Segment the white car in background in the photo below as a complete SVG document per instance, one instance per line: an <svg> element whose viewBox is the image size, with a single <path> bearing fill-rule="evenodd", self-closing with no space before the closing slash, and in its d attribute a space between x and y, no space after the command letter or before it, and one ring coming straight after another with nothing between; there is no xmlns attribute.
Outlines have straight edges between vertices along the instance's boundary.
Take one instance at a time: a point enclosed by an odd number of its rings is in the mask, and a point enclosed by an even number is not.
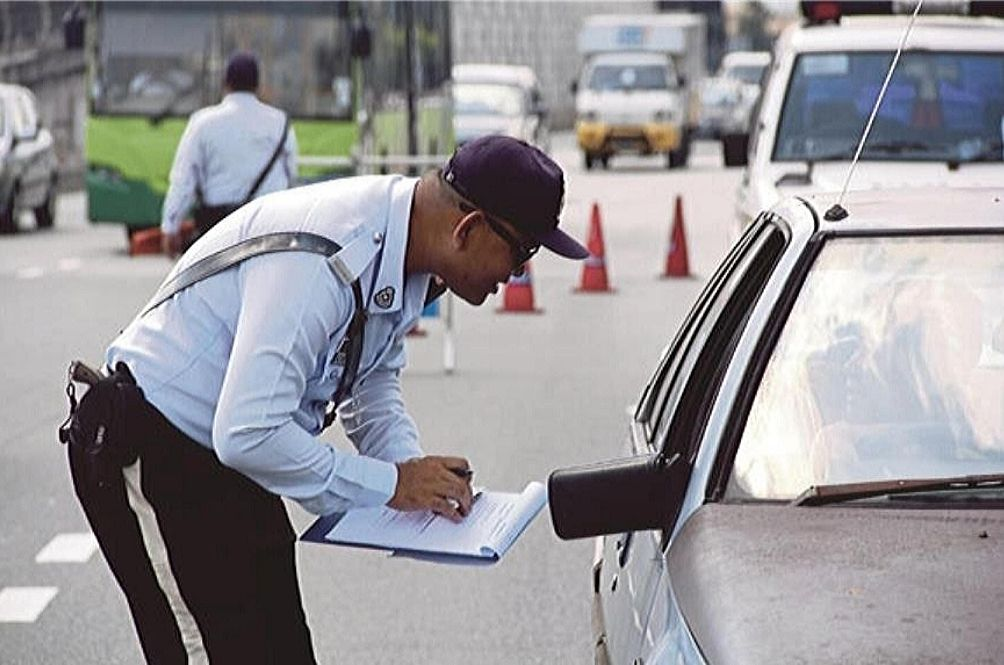
<svg viewBox="0 0 1004 665"><path fill-rule="evenodd" d="M485 64L459 64L452 67L454 115L454 135L458 146L477 137L494 134L507 135L537 146L546 152L551 148L546 108L543 103L537 78L532 69L526 66Z"/></svg>
<svg viewBox="0 0 1004 665"><path fill-rule="evenodd" d="M999 186L1004 180L1004 119L1004 19L982 16L922 16L917 18L866 143L850 185L851 189L872 190L899 187L909 188ZM866 123L910 17L901 15L880 17L844 17L833 24L806 23L789 28L778 38L750 141L749 160L737 195L737 235L757 214L785 196L840 190ZM810 8L862 10L877 3L805 3ZM971 14L989 6L975 2L967 8Z"/></svg>
<svg viewBox="0 0 1004 665"><path fill-rule="evenodd" d="M699 129L701 135L721 139L725 165L734 166L743 164L748 145L750 117L761 92L761 81L770 62L770 53L763 51L735 51L726 54L723 58L717 74L703 83L701 90L701 109Z"/></svg>

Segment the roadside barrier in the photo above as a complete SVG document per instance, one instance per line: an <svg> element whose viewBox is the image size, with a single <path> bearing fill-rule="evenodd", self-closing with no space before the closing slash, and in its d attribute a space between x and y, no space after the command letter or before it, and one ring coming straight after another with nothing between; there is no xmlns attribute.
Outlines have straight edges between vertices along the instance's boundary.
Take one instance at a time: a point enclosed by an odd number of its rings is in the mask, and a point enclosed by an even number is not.
<svg viewBox="0 0 1004 665"><path fill-rule="evenodd" d="M540 313L544 310L535 308L530 262L525 265L523 274L519 276L511 276L505 285L503 295L503 306L495 311L502 313Z"/></svg>
<svg viewBox="0 0 1004 665"><path fill-rule="evenodd" d="M664 270L662 277L666 278L690 276L688 255L684 227L682 197L678 194L675 199L675 206Z"/></svg>
<svg viewBox="0 0 1004 665"><path fill-rule="evenodd" d="M574 291L578 293L591 292L609 292L613 291L609 284L605 261L605 249L601 225L600 209L595 201L592 206L590 221L590 229L587 244L587 248L590 254L584 261L581 275L580 284Z"/></svg>

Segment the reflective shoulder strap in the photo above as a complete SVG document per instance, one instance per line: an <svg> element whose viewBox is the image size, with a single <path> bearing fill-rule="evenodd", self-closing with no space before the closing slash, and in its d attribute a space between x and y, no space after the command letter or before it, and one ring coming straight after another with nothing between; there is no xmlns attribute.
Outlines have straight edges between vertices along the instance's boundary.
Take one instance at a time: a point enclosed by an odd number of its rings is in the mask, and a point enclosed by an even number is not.
<svg viewBox="0 0 1004 665"><path fill-rule="evenodd" d="M248 239L204 257L172 277L161 286L140 315L143 316L179 292L201 280L216 274L245 260L262 254L285 251L302 251L331 256L341 250L341 245L321 235L302 232L278 232ZM356 280L353 284L354 290L358 288Z"/></svg>

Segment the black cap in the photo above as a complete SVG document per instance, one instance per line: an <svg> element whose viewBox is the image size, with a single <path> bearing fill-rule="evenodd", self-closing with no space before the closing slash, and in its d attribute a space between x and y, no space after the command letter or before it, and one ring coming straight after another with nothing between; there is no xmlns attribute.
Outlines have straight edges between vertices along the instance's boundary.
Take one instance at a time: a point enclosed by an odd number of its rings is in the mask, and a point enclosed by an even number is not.
<svg viewBox="0 0 1004 665"><path fill-rule="evenodd" d="M567 258L585 259L590 253L581 244L557 228L564 197L564 177L561 168L542 151L522 141L506 136L492 135L475 139L458 148L443 169L443 179L463 197L488 213L509 223L550 250Z"/></svg>
<svg viewBox="0 0 1004 665"><path fill-rule="evenodd" d="M229 59L226 70L225 83L233 91L254 91L258 88L259 80L259 70L257 60L253 54L246 52L237 52Z"/></svg>

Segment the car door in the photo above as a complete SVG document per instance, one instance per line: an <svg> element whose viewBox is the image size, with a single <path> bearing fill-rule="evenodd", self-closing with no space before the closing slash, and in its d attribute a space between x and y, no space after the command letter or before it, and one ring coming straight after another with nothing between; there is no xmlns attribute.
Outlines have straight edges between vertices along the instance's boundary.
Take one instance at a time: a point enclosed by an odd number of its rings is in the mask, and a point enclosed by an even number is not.
<svg viewBox="0 0 1004 665"><path fill-rule="evenodd" d="M765 216L744 234L703 291L659 365L638 406L632 424L632 443L635 453L653 453L662 450L670 456L680 454L692 464L721 380L752 308L786 242L784 229ZM673 525L665 530L627 533L605 539L604 558L597 582L612 662L642 663L661 646L660 638L667 628L666 588L664 550ZM655 612L656 602L662 599L661 612Z"/></svg>

